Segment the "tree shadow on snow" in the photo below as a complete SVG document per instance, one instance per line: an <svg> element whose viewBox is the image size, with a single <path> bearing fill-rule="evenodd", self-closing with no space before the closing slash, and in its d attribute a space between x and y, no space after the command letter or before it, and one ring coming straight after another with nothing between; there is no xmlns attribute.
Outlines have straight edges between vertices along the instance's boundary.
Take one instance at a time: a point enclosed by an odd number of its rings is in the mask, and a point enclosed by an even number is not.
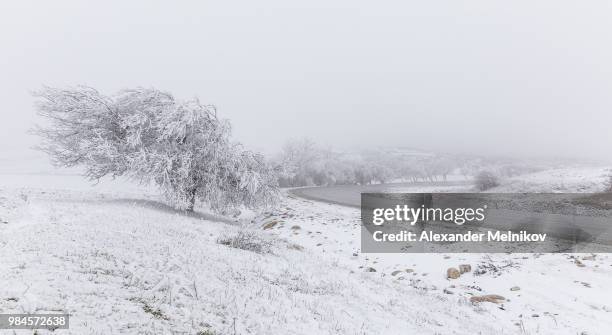
<svg viewBox="0 0 612 335"><path fill-rule="evenodd" d="M143 199L129 198L118 198L114 199L108 199L96 200L96 202L102 202L110 204L122 204L143 207L166 213L190 217L195 219L212 221L217 222L221 222L234 225L238 223L236 220L229 219L229 218L208 213L196 212L198 211L190 212L177 209L169 205L159 201Z"/></svg>

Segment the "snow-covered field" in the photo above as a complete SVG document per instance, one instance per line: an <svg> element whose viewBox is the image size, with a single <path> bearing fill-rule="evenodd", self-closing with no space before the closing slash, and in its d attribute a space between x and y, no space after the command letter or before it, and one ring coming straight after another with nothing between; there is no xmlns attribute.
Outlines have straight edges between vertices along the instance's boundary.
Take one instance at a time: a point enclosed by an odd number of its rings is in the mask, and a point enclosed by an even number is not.
<svg viewBox="0 0 612 335"><path fill-rule="evenodd" d="M612 258L607 254L515 254L511 255L455 254L359 254L359 210L287 196L277 210L237 221L204 214L186 215L165 205L149 190L120 183L104 183L93 188L72 176L0 176L0 313L66 312L71 314L70 330L55 330L54 334L512 334L609 334L612 329ZM446 279L446 269L468 263L473 270L454 280ZM494 293L505 298L498 304L490 302L470 303L470 297ZM18 335L32 331L16 331Z"/></svg>
<svg viewBox="0 0 612 335"><path fill-rule="evenodd" d="M581 167L577 168L560 168L542 171L535 173L518 176L503 181L502 185L488 191L490 192L514 193L517 192L534 193L549 192L558 193L562 192L577 193L602 192L605 187L607 178L610 173L609 167Z"/></svg>

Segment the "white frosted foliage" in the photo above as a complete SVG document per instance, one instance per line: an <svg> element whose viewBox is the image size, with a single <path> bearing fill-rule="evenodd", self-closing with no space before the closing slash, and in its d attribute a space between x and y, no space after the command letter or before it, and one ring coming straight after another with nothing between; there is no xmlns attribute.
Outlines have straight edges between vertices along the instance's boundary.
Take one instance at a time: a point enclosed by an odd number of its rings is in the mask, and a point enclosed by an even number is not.
<svg viewBox="0 0 612 335"><path fill-rule="evenodd" d="M278 196L276 175L261 155L245 150L241 146L230 141L230 124L225 120L219 119L214 106L201 104L197 99L182 101L175 99L171 94L154 89L141 88L124 90L113 96L104 96L94 89L87 87L64 89L46 87L34 95L40 98L37 105L39 114L46 119L47 124L37 127L35 131L43 140L40 149L48 153L56 165L65 167L83 166L87 177L94 180L107 176L126 176L143 183L152 182L160 186L166 197L178 207L192 210L196 200L203 201L215 211L222 211L243 206L250 208L263 207L273 204Z"/></svg>

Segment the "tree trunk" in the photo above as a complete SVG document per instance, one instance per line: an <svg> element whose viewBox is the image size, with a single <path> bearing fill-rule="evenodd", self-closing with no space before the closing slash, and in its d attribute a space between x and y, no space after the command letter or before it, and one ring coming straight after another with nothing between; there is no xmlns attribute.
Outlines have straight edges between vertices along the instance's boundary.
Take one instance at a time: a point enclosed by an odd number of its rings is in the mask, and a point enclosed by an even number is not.
<svg viewBox="0 0 612 335"><path fill-rule="evenodd" d="M193 189L189 191L189 203L187 208L186 209L187 212L193 212L196 198L196 189Z"/></svg>

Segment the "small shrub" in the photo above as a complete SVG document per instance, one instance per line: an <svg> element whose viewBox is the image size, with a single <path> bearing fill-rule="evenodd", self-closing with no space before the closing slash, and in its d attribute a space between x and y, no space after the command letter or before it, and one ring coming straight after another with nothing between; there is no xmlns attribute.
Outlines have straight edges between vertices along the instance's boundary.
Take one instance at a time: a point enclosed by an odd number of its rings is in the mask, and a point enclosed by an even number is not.
<svg viewBox="0 0 612 335"><path fill-rule="evenodd" d="M228 236L223 236L218 238L217 243L228 246L234 248L255 252L261 254L271 253L272 242L263 238L251 231L239 231L236 235Z"/></svg>
<svg viewBox="0 0 612 335"><path fill-rule="evenodd" d="M612 193L612 171L611 169L608 175L608 180L606 181L605 190L606 193Z"/></svg>
<svg viewBox="0 0 612 335"><path fill-rule="evenodd" d="M305 250L304 249L304 247L298 244L292 243L291 243L287 245L287 249L301 251Z"/></svg>
<svg viewBox="0 0 612 335"><path fill-rule="evenodd" d="M487 171L482 171L476 175L475 180L475 186L477 190L482 191L483 191L499 186L499 178L492 173Z"/></svg>

